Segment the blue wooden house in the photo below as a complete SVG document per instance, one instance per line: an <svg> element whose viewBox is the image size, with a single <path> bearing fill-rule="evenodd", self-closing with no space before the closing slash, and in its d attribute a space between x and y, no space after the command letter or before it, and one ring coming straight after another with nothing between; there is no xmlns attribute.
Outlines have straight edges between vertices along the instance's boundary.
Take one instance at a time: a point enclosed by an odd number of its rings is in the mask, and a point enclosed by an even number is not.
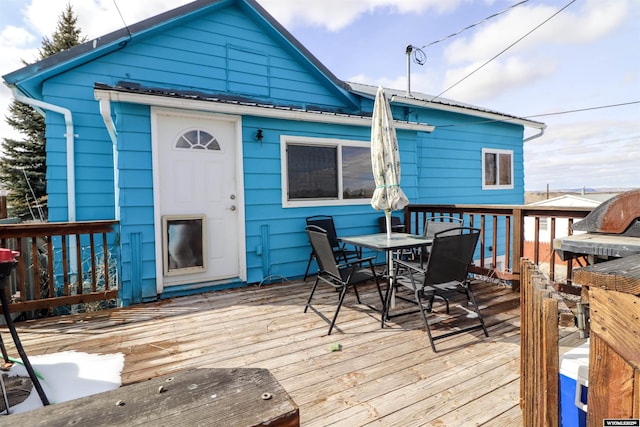
<svg viewBox="0 0 640 427"><path fill-rule="evenodd" d="M199 0L98 38L3 76L16 98L37 108L46 118L49 222L119 219L120 295L123 305L218 288L260 282L275 277L299 277L304 274L310 250L304 230L306 216L332 214L340 235L375 232L380 214L368 204L373 188L369 149L371 114L376 87L340 81L254 0ZM524 200L523 144L525 128L543 131L544 124L448 100L431 101L428 96L387 90L396 122L402 165L402 186L412 203L454 203L521 204Z"/></svg>

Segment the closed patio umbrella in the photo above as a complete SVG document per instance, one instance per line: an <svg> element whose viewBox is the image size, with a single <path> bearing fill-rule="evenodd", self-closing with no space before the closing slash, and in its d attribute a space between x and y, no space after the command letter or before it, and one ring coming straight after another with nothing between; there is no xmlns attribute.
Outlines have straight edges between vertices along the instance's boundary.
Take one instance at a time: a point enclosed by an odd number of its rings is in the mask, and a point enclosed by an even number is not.
<svg viewBox="0 0 640 427"><path fill-rule="evenodd" d="M371 150L372 169L376 186L371 201L371 206L377 210L385 210L387 237L391 239L391 211L403 209L410 202L400 187L400 159L397 138L390 106L382 87L378 87L372 115Z"/></svg>

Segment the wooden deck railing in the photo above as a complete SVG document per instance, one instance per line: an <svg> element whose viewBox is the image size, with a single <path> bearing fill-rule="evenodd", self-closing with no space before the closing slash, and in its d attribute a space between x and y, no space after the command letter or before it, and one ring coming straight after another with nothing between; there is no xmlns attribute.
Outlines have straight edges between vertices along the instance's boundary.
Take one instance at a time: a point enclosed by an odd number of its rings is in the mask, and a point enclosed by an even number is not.
<svg viewBox="0 0 640 427"><path fill-rule="evenodd" d="M115 225L118 221L96 221L92 222L16 224L0 225L0 247L9 248L20 252L19 261L4 290L9 293L12 312L26 312L36 310L50 310L55 307L104 301L117 298L117 279L118 263ZM549 242L557 236L571 234L571 225L574 219L584 217L590 212L590 208L540 207L496 205L409 205L405 210L405 222L408 232L421 233L425 218L438 215L445 215L463 218L465 225L480 228L481 232L477 262L472 272L494 278L511 281L515 290L519 289L520 273L519 259L525 255L536 264L548 263L550 279L557 284L557 267L561 262L566 264L565 276L566 282L571 283L572 261L563 262L556 258L550 243L543 242L539 239L542 219L549 225ZM525 221L532 222L531 241L525 242ZM564 219L563 231L558 227L559 219Z"/></svg>
<svg viewBox="0 0 640 427"><path fill-rule="evenodd" d="M0 226L0 247L19 251L18 263L4 283L4 289L10 302L10 311L29 313L40 310L50 310L57 307L79 304L88 304L117 299L118 286L117 279L116 235L115 227L118 221L94 221L90 222L5 224Z"/></svg>
<svg viewBox="0 0 640 427"><path fill-rule="evenodd" d="M554 253L552 245L554 238L572 234L571 225L575 219L584 218L592 208L541 207L501 205L430 205L414 204L406 207L404 220L409 233L421 233L425 218L434 216L445 215L464 219L464 225L480 228L481 234L478 251L479 261L473 269L474 273L511 281L515 289L519 288L520 272L519 258L527 255L535 264L548 263L548 275L552 281L562 280L564 289L564 283L571 283L573 264L571 260L563 262ZM549 233L549 242L544 242L540 239L542 219L546 219ZM525 242L525 221L530 229L530 241ZM557 267L562 264L566 267L563 275L558 275ZM566 224L561 231L558 219L566 219Z"/></svg>
<svg viewBox="0 0 640 427"><path fill-rule="evenodd" d="M520 263L521 277L520 307L521 311L521 379L520 404L523 415L523 425L532 427L557 426L559 414L558 408L559 396L559 333L558 329L559 321L558 301L551 296L552 292L547 279L530 260L522 258Z"/></svg>

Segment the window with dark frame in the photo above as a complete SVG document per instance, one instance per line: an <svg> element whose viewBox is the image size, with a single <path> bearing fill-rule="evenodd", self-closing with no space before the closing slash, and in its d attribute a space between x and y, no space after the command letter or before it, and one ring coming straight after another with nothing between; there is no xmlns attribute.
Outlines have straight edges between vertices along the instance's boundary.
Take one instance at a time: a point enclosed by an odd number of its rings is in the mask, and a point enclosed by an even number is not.
<svg viewBox="0 0 640 427"><path fill-rule="evenodd" d="M367 147L362 147L342 146L342 189L343 199L371 199L375 188L371 163L371 150Z"/></svg>
<svg viewBox="0 0 640 427"><path fill-rule="evenodd" d="M338 197L338 170L337 147L289 144L287 148L288 194L289 199L322 199Z"/></svg>
<svg viewBox="0 0 640 427"><path fill-rule="evenodd" d="M357 200L368 199L372 197L375 186L372 174L370 148L366 146L351 145L347 142L343 143L336 143L332 141L324 143L286 142L286 189L288 201Z"/></svg>

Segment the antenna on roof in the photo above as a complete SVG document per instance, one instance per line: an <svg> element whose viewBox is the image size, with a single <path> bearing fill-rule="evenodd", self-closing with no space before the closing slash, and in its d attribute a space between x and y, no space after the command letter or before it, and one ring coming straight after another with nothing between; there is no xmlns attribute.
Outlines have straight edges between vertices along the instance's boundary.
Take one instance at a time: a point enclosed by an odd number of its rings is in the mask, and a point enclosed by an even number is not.
<svg viewBox="0 0 640 427"><path fill-rule="evenodd" d="M413 46L409 44L406 48L407 62L407 91L406 95L407 97L411 97L411 73L410 66L411 58L411 54L413 50Z"/></svg>

